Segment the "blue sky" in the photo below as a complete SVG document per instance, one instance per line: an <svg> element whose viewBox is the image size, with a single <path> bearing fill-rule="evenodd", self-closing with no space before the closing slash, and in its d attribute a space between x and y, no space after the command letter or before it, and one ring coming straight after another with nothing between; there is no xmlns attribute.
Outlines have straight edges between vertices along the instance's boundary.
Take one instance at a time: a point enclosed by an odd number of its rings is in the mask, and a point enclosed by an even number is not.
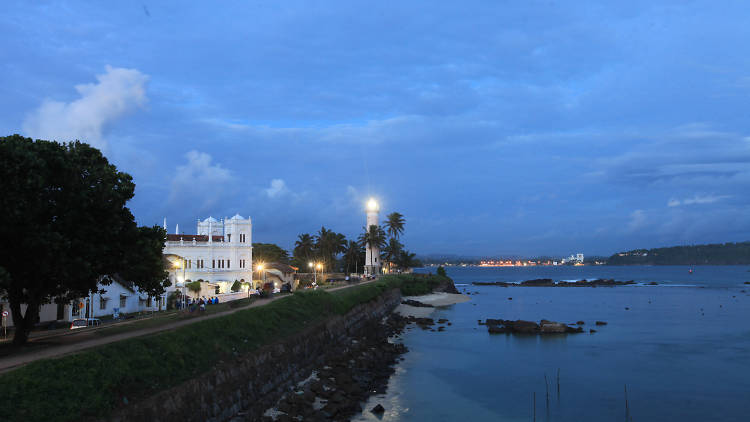
<svg viewBox="0 0 750 422"><path fill-rule="evenodd" d="M298 233L316 231L322 225L354 237L364 224L363 204L368 195L380 198L384 212L399 211L407 217L406 245L415 252L475 255L608 254L633 247L750 240L750 6L745 2L639 1L605 2L365 2L345 1L228 2L190 7L181 2L5 2L0 24L0 133L63 141L78 138L99 147L122 170L133 175L138 189L130 205L140 224L160 224L166 215L170 228L193 234L196 218L250 215L254 223L254 241L277 243L290 249Z"/></svg>

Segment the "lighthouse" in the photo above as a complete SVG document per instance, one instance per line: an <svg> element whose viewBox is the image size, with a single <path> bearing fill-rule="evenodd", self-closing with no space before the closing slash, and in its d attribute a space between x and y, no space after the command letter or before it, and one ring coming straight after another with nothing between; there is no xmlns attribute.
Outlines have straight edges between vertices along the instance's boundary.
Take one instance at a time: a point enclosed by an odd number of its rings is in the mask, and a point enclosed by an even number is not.
<svg viewBox="0 0 750 422"><path fill-rule="evenodd" d="M380 273L380 268L381 266L379 245L375 244L369 244L365 244L366 249L365 270L365 275L375 275ZM366 232L369 232L371 226L379 226L379 204L371 197L366 206L366 224L365 228Z"/></svg>

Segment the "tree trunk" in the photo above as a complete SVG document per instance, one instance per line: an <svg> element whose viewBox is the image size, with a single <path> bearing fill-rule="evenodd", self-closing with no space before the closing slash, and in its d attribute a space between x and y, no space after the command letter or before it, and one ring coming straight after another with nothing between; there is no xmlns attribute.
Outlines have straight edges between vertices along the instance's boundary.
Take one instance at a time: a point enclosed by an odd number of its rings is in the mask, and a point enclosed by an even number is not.
<svg viewBox="0 0 750 422"><path fill-rule="evenodd" d="M21 303L11 299L10 302L10 306L13 318L15 331L14 334L13 344L17 346L23 345L27 342L30 332L39 317L40 308L39 303L29 302L24 316L21 312Z"/></svg>

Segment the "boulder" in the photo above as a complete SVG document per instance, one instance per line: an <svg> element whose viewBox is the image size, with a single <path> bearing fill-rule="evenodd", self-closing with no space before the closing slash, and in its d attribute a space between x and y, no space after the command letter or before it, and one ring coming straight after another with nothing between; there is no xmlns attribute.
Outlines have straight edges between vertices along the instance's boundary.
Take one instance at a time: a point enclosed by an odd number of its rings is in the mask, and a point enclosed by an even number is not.
<svg viewBox="0 0 750 422"><path fill-rule="evenodd" d="M377 404L371 411L372 413L377 415L382 414L383 414L385 410L383 406L381 404Z"/></svg>
<svg viewBox="0 0 750 422"><path fill-rule="evenodd" d="M545 334L556 333L565 333L567 330L567 326L564 324L556 322L546 321L540 324L540 331Z"/></svg>
<svg viewBox="0 0 750 422"><path fill-rule="evenodd" d="M505 327L511 331L515 333L530 334L538 333L540 330L539 324L532 321L518 320L514 321L505 321Z"/></svg>
<svg viewBox="0 0 750 422"><path fill-rule="evenodd" d="M583 321L578 321L577 320L576 325L583 325L586 323Z"/></svg>
<svg viewBox="0 0 750 422"><path fill-rule="evenodd" d="M596 320L595 325L600 326L607 325L607 322L603 321L597 321Z"/></svg>
<svg viewBox="0 0 750 422"><path fill-rule="evenodd" d="M501 334L506 333L506 330L504 326L494 325L489 325L488 328L488 332L492 334Z"/></svg>

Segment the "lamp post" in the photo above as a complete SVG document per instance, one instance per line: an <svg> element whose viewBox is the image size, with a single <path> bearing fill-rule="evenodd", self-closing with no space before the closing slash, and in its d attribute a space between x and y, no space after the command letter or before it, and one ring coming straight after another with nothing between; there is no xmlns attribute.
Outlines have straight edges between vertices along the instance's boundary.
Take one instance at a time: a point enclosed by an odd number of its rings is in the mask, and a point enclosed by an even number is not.
<svg viewBox="0 0 750 422"><path fill-rule="evenodd" d="M182 305L182 309L184 309L186 305L185 290L186 278L185 280L186 274L185 275L186 267L186 262L184 258L180 257L182 269L183 270L182 291L182 295L181 299ZM176 267L174 268L179 268L179 265L176 261L174 265Z"/></svg>
<svg viewBox="0 0 750 422"><path fill-rule="evenodd" d="M264 269L264 264L260 263L257 268L261 273L262 289L266 288L265 287L265 272L263 271Z"/></svg>
<svg viewBox="0 0 750 422"><path fill-rule="evenodd" d="M314 275L314 283L317 284L316 281L316 277L315 268L313 262L309 262L309 267L313 269Z"/></svg>
<svg viewBox="0 0 750 422"><path fill-rule="evenodd" d="M321 277L322 275L322 264L320 263L319 262L316 266L319 271L321 272Z"/></svg>

